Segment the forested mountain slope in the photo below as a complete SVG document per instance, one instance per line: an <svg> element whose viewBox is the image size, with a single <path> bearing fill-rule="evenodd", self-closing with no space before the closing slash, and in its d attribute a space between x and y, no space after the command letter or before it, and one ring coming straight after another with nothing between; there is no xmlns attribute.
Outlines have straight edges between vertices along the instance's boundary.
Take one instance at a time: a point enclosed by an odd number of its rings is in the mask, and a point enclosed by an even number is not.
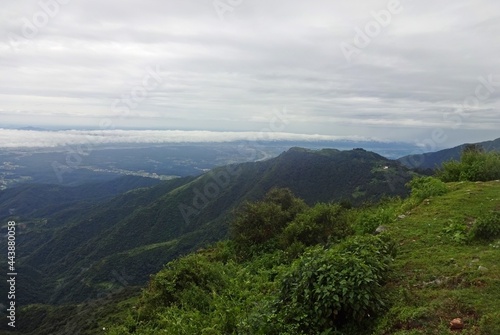
<svg viewBox="0 0 500 335"><path fill-rule="evenodd" d="M398 160L407 167L413 169L434 169L440 167L442 163L451 160L458 160L463 150L468 144L463 144L455 147L434 152L405 156L398 159ZM500 151L500 138L495 140L476 143L474 144L481 147L486 151Z"/></svg>
<svg viewBox="0 0 500 335"><path fill-rule="evenodd" d="M338 201L360 204L366 201L375 201L385 195L404 195L408 192L404 185L411 179L411 174L399 163L361 149L346 151L328 149L317 151L293 148L278 157L266 161L233 165L217 168L197 178L178 178L150 188L131 191L104 203L57 211L51 215L44 216L44 221L29 227L19 235L19 242L23 247L20 252L19 271L31 274L19 280L19 286L26 293L20 298L19 303L56 303L77 302L96 297L104 292L114 291L117 273L130 285L141 285L146 282L150 274L156 272L168 261L202 246L220 240L226 236L232 211L244 201L258 199L273 187L288 187L308 203ZM13 217L21 223L26 219Z"/></svg>

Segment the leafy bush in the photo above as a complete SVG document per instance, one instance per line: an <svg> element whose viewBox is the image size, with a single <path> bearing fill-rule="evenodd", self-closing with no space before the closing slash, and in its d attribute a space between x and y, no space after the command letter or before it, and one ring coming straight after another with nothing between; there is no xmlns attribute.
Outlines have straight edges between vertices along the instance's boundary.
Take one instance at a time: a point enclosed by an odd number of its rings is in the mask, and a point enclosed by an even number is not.
<svg viewBox="0 0 500 335"><path fill-rule="evenodd" d="M354 228L357 234L370 234L374 232L377 227L391 223L395 217L395 209L390 207L384 207L380 206L375 209L364 209L359 212L357 216L354 224Z"/></svg>
<svg viewBox="0 0 500 335"><path fill-rule="evenodd" d="M463 151L459 162L457 161L450 161L443 163L442 168L438 170L437 175L441 180L446 182L467 181L487 181L500 179L500 153L494 152L485 152L477 146L472 145L466 147Z"/></svg>
<svg viewBox="0 0 500 335"><path fill-rule="evenodd" d="M303 200L299 198L295 197L291 190L287 188L273 188L266 194L263 200L265 202L275 204L279 206L281 210L289 214L289 218L290 220L294 218L296 214L301 212L307 207Z"/></svg>
<svg viewBox="0 0 500 335"><path fill-rule="evenodd" d="M306 333L313 333L330 332L334 329L364 320L382 311L384 307L381 287L385 282L392 258L391 247L379 237L373 236L357 236L348 239L339 245L329 249L319 246L311 248L299 259L292 266L282 281L280 292L280 297L277 308L284 324L293 325Z"/></svg>
<svg viewBox="0 0 500 335"><path fill-rule="evenodd" d="M443 181L433 177L416 177L409 182L408 185L411 189L411 197L417 200L417 201L421 201L432 196L437 196L445 194L448 192L446 185Z"/></svg>
<svg viewBox="0 0 500 335"><path fill-rule="evenodd" d="M296 241L308 246L328 242L328 240L338 241L353 233L347 219L346 210L339 205L320 203L300 214L284 229L282 238L285 246L292 246Z"/></svg>
<svg viewBox="0 0 500 335"><path fill-rule="evenodd" d="M136 334L184 334L188 335L245 334L268 335L272 326L269 321L276 298L276 292L273 280L282 262L283 251L278 250L272 254L268 253L262 254L243 264L231 262L223 264L214 260L209 261L204 255L194 254L170 263L152 279L150 285L143 293L138 312L130 325L121 324L111 329L110 333L115 335ZM214 255L213 249L208 255ZM227 247L219 244L223 248Z"/></svg>
<svg viewBox="0 0 500 335"><path fill-rule="evenodd" d="M447 236L453 241L457 243L462 244L463 244L469 241L467 230L468 232L468 227L464 224L460 224L450 223L450 225L444 228L443 229L443 233Z"/></svg>
<svg viewBox="0 0 500 335"><path fill-rule="evenodd" d="M478 219L472 228L471 233L473 238L481 240L493 240L500 237L500 212L493 212L495 213L490 213L482 217L478 218Z"/></svg>
<svg viewBox="0 0 500 335"><path fill-rule="evenodd" d="M354 228L358 234L369 234L374 232L381 224L381 218L375 213L366 210L361 212L360 212L357 218L355 223Z"/></svg>
<svg viewBox="0 0 500 335"><path fill-rule="evenodd" d="M164 307L175 306L194 308L200 310L205 310L209 308L210 304L210 296L206 293L218 292L222 290L227 283L223 264L218 262L210 262L204 257L197 254L191 254L187 256L173 261L167 264L165 268L154 276L151 280L148 287L144 292L141 303L140 314L147 318L152 310Z"/></svg>
<svg viewBox="0 0 500 335"><path fill-rule="evenodd" d="M289 189L272 189L262 201L251 203L248 202L244 204L243 208L236 213L236 217L231 223L230 229L232 237L241 256L248 256L256 252L255 248L264 243L278 236L289 222L293 220L296 216L308 207L302 200L295 197Z"/></svg>
<svg viewBox="0 0 500 335"><path fill-rule="evenodd" d="M436 176L441 180L445 182L451 182L458 181L462 178L460 178L461 174L463 168L461 163L459 161L453 160L449 160L451 161L444 162L442 165L441 169L440 169L436 172Z"/></svg>

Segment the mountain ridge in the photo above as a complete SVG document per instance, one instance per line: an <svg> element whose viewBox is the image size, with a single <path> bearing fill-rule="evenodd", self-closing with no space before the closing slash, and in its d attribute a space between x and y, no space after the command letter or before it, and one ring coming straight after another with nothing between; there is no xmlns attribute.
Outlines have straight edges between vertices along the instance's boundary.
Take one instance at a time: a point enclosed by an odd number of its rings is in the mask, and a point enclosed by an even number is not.
<svg viewBox="0 0 500 335"><path fill-rule="evenodd" d="M494 140L475 143L465 143L455 147L427 153L403 156L397 160L410 169L435 169L440 167L443 162L450 160L459 160L461 153L466 146L471 144L480 146L486 151L500 151L500 137Z"/></svg>
<svg viewBox="0 0 500 335"><path fill-rule="evenodd" d="M225 237L227 233L227 223L231 216L231 212L245 201L258 199L273 187L287 187L311 204L318 202L347 201L357 205L375 201L386 195L403 196L408 192L404 185L411 179L412 173L398 162L361 149L345 151L333 150L315 150L294 148L266 161L228 165L214 169L198 177L171 180L149 188L133 190L101 204L83 207L86 213L78 213L78 205L71 213L60 211L47 218L47 228L33 229L20 236L25 246L20 262L39 273L36 277L49 274L43 284L47 288L37 297L32 282L24 283L31 299L22 303L43 302L60 303L77 302L89 297L96 297L108 283L113 281L113 272L128 273L130 285L143 285L151 273L158 271L166 262L182 254L204 245L215 242ZM55 228L51 222L55 220L71 223ZM162 243L163 247L148 247Z"/></svg>

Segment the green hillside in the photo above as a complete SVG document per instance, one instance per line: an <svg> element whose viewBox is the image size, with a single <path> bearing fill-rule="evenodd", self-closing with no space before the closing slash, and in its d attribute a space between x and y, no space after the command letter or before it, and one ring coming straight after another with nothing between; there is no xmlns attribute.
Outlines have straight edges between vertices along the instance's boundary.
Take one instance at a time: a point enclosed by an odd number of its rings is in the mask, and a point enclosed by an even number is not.
<svg viewBox="0 0 500 335"><path fill-rule="evenodd" d="M151 273L157 272L167 262L200 247L226 238L232 211L245 201L259 199L273 187L288 187L309 204L319 202L341 201L354 204L376 201L386 195L404 195L408 192L404 186L412 175L399 163L362 149L345 151L327 149L318 151L294 148L273 159L267 161L226 166L215 169L197 178L181 178L165 182L153 187L130 191L111 200L96 205L76 204L40 218L29 218L33 223L25 230L20 232L19 241L23 246L19 258L19 271L31 274L19 280L19 286L25 293L20 299L20 304L41 303L59 304L79 302L112 292L116 289L116 273L126 279L127 285L145 285ZM14 217L20 223L25 222L26 218ZM41 208L38 212L49 213Z"/></svg>
<svg viewBox="0 0 500 335"><path fill-rule="evenodd" d="M469 144L463 144L458 146L434 152L419 154L405 156L398 159L402 164L411 169L435 169L441 166L445 162L451 160L459 160L462 152ZM486 151L500 151L500 138L495 140L476 143L474 144L481 147Z"/></svg>
<svg viewBox="0 0 500 335"><path fill-rule="evenodd" d="M244 261L232 258L232 242L220 244L172 263L154 277L138 302L127 312L128 316L113 326L103 320L99 325L110 330L104 334L189 334L320 334L451 334L449 322L460 317L465 325L462 334L499 334L500 288L500 214L500 181L483 183L453 183L446 185L447 194L424 199L412 198L405 201L391 201L369 212L387 228L380 238L367 235L349 238L344 244L353 243L352 239L361 238L361 251L367 245L387 240L396 251L389 275L375 288L384 303L380 310L367 308L366 314L358 314L359 318L350 323L341 318L333 318L330 326L317 326L324 324L310 319L303 330L303 317L292 313L293 319L283 317L281 291L294 295L296 287L283 291L283 286L292 274L303 274L295 268L299 266L313 266L306 263L325 256L323 251L316 246L297 252L294 245L284 248L265 246L264 252ZM474 237L478 222L496 212L496 235L489 240ZM354 218L362 213L355 209L350 217L355 228L359 223ZM193 286L185 282L175 284L177 276L187 276L184 280L193 281ZM326 250L336 250L338 243L326 243ZM377 253L380 261L385 258L381 248ZM196 274L188 272L188 267L197 267ZM365 287L368 299L375 293ZM384 219L383 211L390 215L390 220ZM293 299L284 306L295 306ZM371 270L362 275L370 279ZM333 302L336 295L332 294L327 297ZM350 305L348 296L343 305ZM344 258L332 258L340 263ZM344 280L350 280L353 276L349 274ZM295 280L296 285L302 285L300 280ZM335 225L342 221L338 216ZM339 331L333 332L336 323ZM361 292L359 286L354 294ZM366 307L373 302L368 300Z"/></svg>
<svg viewBox="0 0 500 335"><path fill-rule="evenodd" d="M344 305L339 309L341 317L332 318L331 327L338 326L338 333L324 330L321 334L396 334L400 335L433 334L454 334L449 329L450 320L461 318L465 326L461 334L495 335L500 332L498 324L500 305L500 181L447 183L444 188L432 182L413 185L412 197L405 200L384 201L379 206L347 210L335 205L316 206L308 209L295 200L305 215L295 214L286 227L276 232L276 236L256 245L252 252L240 254L234 240L223 242L172 262L152 278L147 289L141 293L137 290L121 288L114 294L78 305L61 307L33 306L20 315L29 319L19 330L23 334L97 334L301 334L303 319L282 306L295 306L292 301L281 304L283 292L294 297L297 291L286 285L291 279L298 283L309 276L301 267L309 266L312 274L323 258L331 265L349 260L350 255L365 260L359 270L346 272L344 279L348 281L356 277L352 273L361 273L363 277L374 275L370 267L380 261L384 264L376 278L382 278L377 285L361 286L368 296L360 306L370 306L353 322L347 322L349 293L343 298L341 289L337 294ZM485 236L483 223L489 218L496 218ZM382 234L374 236L370 232L381 223L385 228ZM326 227L341 227L347 223L353 229L322 229ZM374 250L379 250L375 259L365 258ZM384 304L372 309L372 303L378 299ZM316 321L306 327L321 327L322 322ZM315 240L309 240L307 231L314 232ZM331 213L324 222L321 213ZM346 263L338 271L354 264ZM328 295L328 304L335 295ZM331 238L322 241L327 234ZM319 331L303 334L319 334ZM373 301L371 294L378 297Z"/></svg>
<svg viewBox="0 0 500 335"><path fill-rule="evenodd" d="M415 178L407 184L412 190L409 198L379 198L380 204L351 207L344 194L330 200L303 200L287 188L274 188L260 196L268 174L273 174L277 184L294 176L307 176L301 162L314 170L316 160L328 171L328 163L333 156L337 163L329 168L339 170L346 153L351 161L371 164L371 178L398 167L380 159L377 155L359 150L343 153L336 150L310 151L296 148L271 161L226 167L194 180L177 181L155 197L146 196L157 187L129 192L102 207L101 218L113 210L120 222L129 220L129 216L159 214L155 198L168 207L168 199L188 193L218 178L225 185L211 203L219 203L225 196L242 201L234 213L221 219L224 213L207 205L198 209L219 219L171 238L149 243L133 244L122 235L117 251L98 257L91 267L82 270L85 259L71 267L69 263L83 249L75 248L66 255L54 256L55 249L48 253L38 253L36 257L55 257L56 265L70 269L57 281L57 291L49 297L60 304L66 297L87 298L77 304L53 305L41 304L28 306L19 312L17 332L25 335L54 334L104 334L119 335L142 334L311 334L380 335L451 334L450 323L453 319L462 329L461 334L494 335L499 333L500 287L500 269L497 264L500 254L500 181L444 183L433 177ZM35 262L23 269L32 282L30 294L51 289ZM498 156L475 151L464 153L460 176L474 176L475 165L468 160L480 161ZM87 255L94 257L106 228L96 215L96 222L89 224L98 229ZM322 197L322 187L329 184L318 169L314 175L323 184L301 192ZM255 169L259 170L259 178L245 184L237 184L240 177ZM153 273L146 288L135 276L142 272ZM450 163L441 173L448 177L457 167ZM221 170L234 177L237 187L221 176ZM218 231L223 241L206 247ZM235 198L235 192L246 185L246 197ZM87 232L75 224L69 229L76 229L75 238ZM343 180L351 181L346 167ZM45 262L45 270L55 269ZM122 217L117 207L123 208Z"/></svg>
<svg viewBox="0 0 500 335"><path fill-rule="evenodd" d="M23 184L15 187L0 191L0 219L2 220L16 214L22 214L24 218L43 217L47 215L64 209L65 210L79 202L86 201L94 203L108 199L133 189L144 187L150 187L159 184L160 180L133 176L124 176L113 180L99 183L91 183L72 187L68 186L40 184Z"/></svg>

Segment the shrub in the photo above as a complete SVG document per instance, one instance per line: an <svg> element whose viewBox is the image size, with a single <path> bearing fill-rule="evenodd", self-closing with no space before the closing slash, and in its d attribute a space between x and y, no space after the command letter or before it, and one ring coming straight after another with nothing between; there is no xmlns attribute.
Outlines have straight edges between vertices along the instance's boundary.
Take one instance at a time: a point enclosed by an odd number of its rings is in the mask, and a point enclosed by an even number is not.
<svg viewBox="0 0 500 335"><path fill-rule="evenodd" d="M289 215L289 220L294 219L295 215L303 211L307 207L302 199L295 197L291 190L287 188L273 188L266 194L263 200L264 202L279 205L280 209Z"/></svg>
<svg viewBox="0 0 500 335"><path fill-rule="evenodd" d="M395 217L395 209L390 207L384 207L380 206L375 209L365 209L358 213L354 224L354 228L357 234L370 234L374 232L377 227L391 223Z"/></svg>
<svg viewBox="0 0 500 335"><path fill-rule="evenodd" d="M479 147L473 145L469 145L463 150L460 161L450 161L443 163L442 167L438 170L437 175L443 182L470 181L487 181L500 179L500 153L494 152L485 152Z"/></svg>
<svg viewBox="0 0 500 335"><path fill-rule="evenodd" d="M256 252L255 247L260 245L278 236L289 222L293 220L298 214L307 208L306 204L300 199L294 197L291 191L287 189L272 189L265 197L262 201L251 203L247 202L243 206L236 214L235 219L231 222L230 229L231 234L240 255L248 256Z"/></svg>
<svg viewBox="0 0 500 335"><path fill-rule="evenodd" d="M197 254L191 254L187 256L173 261L167 264L165 268L154 276L150 281L148 288L144 292L141 301L141 307L140 311L143 316L148 317L152 311L160 308L173 306L188 307L200 310L205 310L209 308L210 302L210 295L206 293L219 292L224 288L227 282L223 265L218 262L210 262L204 257Z"/></svg>
<svg viewBox="0 0 500 335"><path fill-rule="evenodd" d="M278 313L282 319L284 324L296 325L298 329L308 333L321 333L361 321L383 310L384 304L381 293L381 287L385 281L392 258L390 245L377 236L357 236L348 239L339 245L329 249L319 246L311 248L299 259L293 264L281 283L280 298L277 307Z"/></svg>
<svg viewBox="0 0 500 335"><path fill-rule="evenodd" d="M467 234L468 229L467 225L463 224L459 224L451 223L450 224L442 230L445 236L449 236L450 239L455 242L461 244L467 243L469 241L468 232Z"/></svg>
<svg viewBox="0 0 500 335"><path fill-rule="evenodd" d="M347 219L346 210L339 205L319 203L306 211L297 215L295 219L284 229L282 238L285 248L295 243L299 242L307 246L309 246L330 241L338 241L352 234L352 232Z"/></svg>
<svg viewBox="0 0 500 335"><path fill-rule="evenodd" d="M500 237L500 212L493 212L495 213L490 213L482 217L478 218L478 219L472 228L471 233L473 238L481 240L493 240Z"/></svg>
<svg viewBox="0 0 500 335"><path fill-rule="evenodd" d="M444 182L450 182L459 181L462 169L462 165L459 161L451 160L450 161L444 162L442 165L441 169L438 170L436 174L437 177Z"/></svg>
<svg viewBox="0 0 500 335"><path fill-rule="evenodd" d="M410 181L407 185L411 188L411 197L419 201L421 201L432 196L437 196L445 194L448 192L446 185L443 181L433 177L416 177Z"/></svg>

